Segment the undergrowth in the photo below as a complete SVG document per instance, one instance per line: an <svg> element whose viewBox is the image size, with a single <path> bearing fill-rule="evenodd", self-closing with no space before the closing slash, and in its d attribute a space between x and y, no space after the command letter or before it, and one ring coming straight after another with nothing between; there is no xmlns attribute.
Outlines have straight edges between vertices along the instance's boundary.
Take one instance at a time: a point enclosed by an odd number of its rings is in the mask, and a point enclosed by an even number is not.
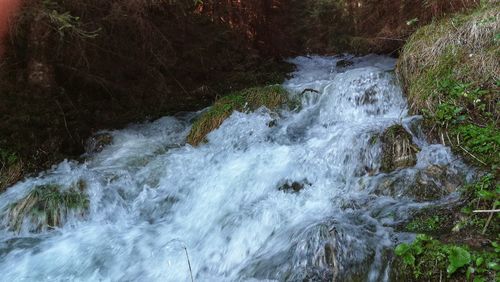
<svg viewBox="0 0 500 282"><path fill-rule="evenodd" d="M449 207L449 218L442 213L427 212L424 216L415 218L406 225L406 231L420 233L412 244L400 244L395 250L406 269L410 269L414 280L499 281L497 275L499 259L498 236L500 232L500 216L497 211L500 200L499 172L500 158L499 104L500 68L500 43L498 39L500 32L500 7L491 1L468 14L460 14L444 20L438 21L421 28L412 36L403 49L398 63L397 70L407 94L411 110L415 114L421 114L424 118L423 126L430 140L450 146L455 153L461 156L469 163L479 168L479 178L474 182L462 187L461 200L458 206ZM436 235L432 239L429 234Z"/></svg>
<svg viewBox="0 0 500 282"><path fill-rule="evenodd" d="M261 107L265 107L271 110L274 110L288 102L288 95L285 89L277 84L273 86L257 87L247 89L227 95L215 102L213 106L194 123L187 139L189 144L194 145L200 144L208 133L216 129L235 111L243 112L256 110Z"/></svg>
<svg viewBox="0 0 500 282"><path fill-rule="evenodd" d="M415 241L410 244L403 243L397 246L395 250L396 255L402 258L403 267L411 272L415 278L422 280L442 281L443 277L452 278L453 276L464 275L469 280L474 282L489 281L495 281L497 273L500 269L499 261L500 247L497 241L492 243L487 250L477 251L469 249L467 246L461 246L449 244L445 244L426 235L421 234L417 236Z"/></svg>

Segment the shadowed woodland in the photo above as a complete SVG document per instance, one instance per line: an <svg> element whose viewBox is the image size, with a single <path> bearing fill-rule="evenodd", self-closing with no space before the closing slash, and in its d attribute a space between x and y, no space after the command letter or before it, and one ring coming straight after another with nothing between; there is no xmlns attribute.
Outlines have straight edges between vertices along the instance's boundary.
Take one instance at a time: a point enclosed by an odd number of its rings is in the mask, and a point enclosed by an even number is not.
<svg viewBox="0 0 500 282"><path fill-rule="evenodd" d="M0 124L0 145L3 151L27 160L20 169L25 172L45 167L67 156L77 156L82 153L85 141L89 136L102 129L122 127L128 123L155 118L166 114L201 109L225 94L251 86L280 83L291 67L282 60L290 56L307 53L332 54L347 52L362 54L370 52L396 54L404 41L417 27L443 15L475 6L479 1L467 0L442 1L438 0L420 1L392 0L377 1L305 0L216 1L90 0L80 1L25 0L16 18L9 26L10 35L5 42L6 51L0 68L0 110L3 118Z"/></svg>

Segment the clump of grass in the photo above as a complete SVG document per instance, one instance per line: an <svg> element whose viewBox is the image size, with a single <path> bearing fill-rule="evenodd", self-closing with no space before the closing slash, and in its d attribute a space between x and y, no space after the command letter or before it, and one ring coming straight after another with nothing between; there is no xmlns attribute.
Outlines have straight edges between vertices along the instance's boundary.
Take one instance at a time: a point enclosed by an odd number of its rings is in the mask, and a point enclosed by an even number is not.
<svg viewBox="0 0 500 282"><path fill-rule="evenodd" d="M188 143L195 146L202 143L208 133L216 129L235 111L239 111L243 112L256 110L261 107L265 107L271 110L275 110L284 104L288 102L288 96L286 90L282 87L278 85L272 85L274 86L256 87L247 89L234 93L228 95L215 102L215 104L194 123L187 139Z"/></svg>
<svg viewBox="0 0 500 282"><path fill-rule="evenodd" d="M86 187L85 182L79 181L68 188L64 189L58 185L54 184L43 185L35 187L28 195L19 201L11 205L7 215L7 221L10 228L15 231L20 231L23 227L27 223L29 231L40 231L61 226L70 214L83 216L87 211L89 204L89 200L84 191Z"/></svg>

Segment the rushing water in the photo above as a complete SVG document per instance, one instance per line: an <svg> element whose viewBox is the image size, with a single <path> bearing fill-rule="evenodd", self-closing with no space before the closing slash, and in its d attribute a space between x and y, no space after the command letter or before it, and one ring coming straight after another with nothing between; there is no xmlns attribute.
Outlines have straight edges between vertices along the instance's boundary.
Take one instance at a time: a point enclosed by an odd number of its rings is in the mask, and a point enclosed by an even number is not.
<svg viewBox="0 0 500 282"><path fill-rule="evenodd" d="M123 130L109 132L114 142L99 153L88 154L84 163L66 161L36 178L30 178L12 187L0 197L0 281L191 281L190 272L195 281L302 281L307 278L311 281L381 281L389 279L391 250L399 241L411 239L412 235L396 232L394 226L406 220L410 211L435 203L418 201L409 190L419 173L432 165L445 167L448 175L460 177L468 171L444 146L426 144L418 133L418 117L407 117L406 102L393 74L394 59L378 56L352 58L354 66L336 68L337 57L299 57L292 60L299 68L285 84L292 96L302 101L300 107L275 113L263 108L253 113L235 113L218 129L208 135L208 142L196 148L184 143L196 113L163 118L151 123L135 125ZM90 211L84 218L69 215L62 227L33 233L28 219L19 232L9 228L6 214L9 207L39 185L56 183L65 188L83 179L90 202ZM397 122L413 130L414 141L421 148L416 166L387 174L379 173L381 150L380 142L374 142L372 137ZM380 187L389 180L393 183L389 192ZM439 201L452 199L452 194Z"/></svg>

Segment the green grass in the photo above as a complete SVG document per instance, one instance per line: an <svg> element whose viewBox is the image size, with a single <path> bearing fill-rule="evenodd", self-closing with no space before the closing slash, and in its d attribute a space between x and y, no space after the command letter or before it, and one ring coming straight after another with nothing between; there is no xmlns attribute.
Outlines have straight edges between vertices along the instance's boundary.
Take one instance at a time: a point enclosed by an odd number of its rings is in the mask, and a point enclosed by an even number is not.
<svg viewBox="0 0 500 282"><path fill-rule="evenodd" d="M441 224L443 219L438 215L434 215L426 218L417 218L409 222L406 227L407 230L413 232L431 232L435 231L439 228Z"/></svg>
<svg viewBox="0 0 500 282"><path fill-rule="evenodd" d="M19 201L11 205L8 215L9 221L9 226L14 230L19 231L27 220L33 225L33 229L37 231L43 230L49 228L54 228L63 224L66 217L70 212L83 215L87 210L89 206L89 200L84 191L86 187L84 181L79 181L70 187L64 190L60 185L53 184L43 185L35 187L28 195Z"/></svg>
<svg viewBox="0 0 500 282"><path fill-rule="evenodd" d="M205 138L208 133L216 129L235 111L245 112L255 110L263 106L271 110L275 110L288 102L288 95L285 89L278 85L272 85L274 86L256 87L247 89L227 95L215 102L213 106L194 123L187 139L189 144L193 145L197 145L204 141Z"/></svg>

